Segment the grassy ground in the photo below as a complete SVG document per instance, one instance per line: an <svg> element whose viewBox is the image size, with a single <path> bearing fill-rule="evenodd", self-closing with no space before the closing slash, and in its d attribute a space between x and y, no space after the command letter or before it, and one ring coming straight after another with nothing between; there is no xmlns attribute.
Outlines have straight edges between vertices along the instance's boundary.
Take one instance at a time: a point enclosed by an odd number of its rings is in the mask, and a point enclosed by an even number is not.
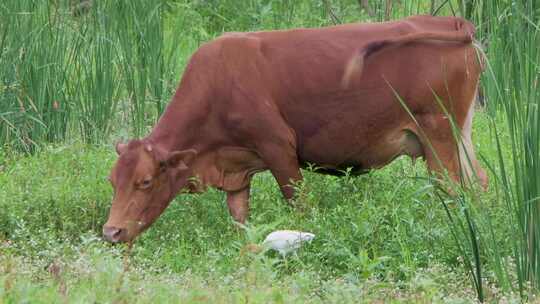
<svg viewBox="0 0 540 304"><path fill-rule="evenodd" d="M306 172L306 182L302 186L304 201L301 207L293 209L283 201L270 174L260 174L254 181L251 219L246 232L239 232L232 223L227 211L223 193L213 190L201 195L183 195L178 197L159 220L135 244L130 253L123 247L106 245L100 238L100 229L106 217L111 197L111 188L105 178L115 158L112 146L96 147L73 143L44 149L34 156L26 157L5 152L0 157L0 235L2 239L0 259L0 298L9 303L34 302L168 302L174 299L183 302L223 302L276 303L384 301L388 300L416 302L472 302L476 296L451 235L444 210L427 179L424 162L413 163L407 158L400 158L385 168L360 177L337 178ZM309 231L316 234L315 241L286 262L273 253L253 254L241 249L247 244L260 242L269 231L280 228ZM479 113L475 123L477 150L488 159L494 159L487 114ZM497 216L504 216L492 190L482 195L483 209ZM496 300L513 295L503 295L490 282L488 273L485 283L489 299ZM505 227L496 227L498 235L505 235Z"/></svg>

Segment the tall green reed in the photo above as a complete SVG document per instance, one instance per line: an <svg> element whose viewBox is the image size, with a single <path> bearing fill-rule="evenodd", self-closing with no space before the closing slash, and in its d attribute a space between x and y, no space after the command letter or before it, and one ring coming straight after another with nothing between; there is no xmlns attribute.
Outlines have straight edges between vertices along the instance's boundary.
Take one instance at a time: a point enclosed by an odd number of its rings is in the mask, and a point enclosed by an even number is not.
<svg viewBox="0 0 540 304"><path fill-rule="evenodd" d="M84 141L93 143L102 141L102 136L110 133L114 117L119 117L116 112L120 91L119 74L115 65L117 59L115 41L107 33L114 32L115 28L111 24L111 18L102 12L106 11L105 2L97 2L84 20L75 23L76 30L73 34L72 46L73 62L73 68L71 72L71 81L68 86L70 96L74 97L74 102L77 106L77 127Z"/></svg>
<svg viewBox="0 0 540 304"><path fill-rule="evenodd" d="M492 124L494 139L493 145L497 150L497 159L484 161L492 172L494 179L490 184L495 190L497 204L496 208L507 208L507 218L493 218L490 210L491 204L469 194L459 196L463 212L460 220L475 223L476 229L469 230L458 227L451 227L459 247L475 239L481 250L473 256L481 255L482 264L476 264L492 271L499 286L506 291L518 291L524 298L528 298L529 292L538 293L540 289L540 106L540 91L538 85L540 74L540 52L537 47L540 43L540 4L533 1L514 2L500 1L481 1L469 2L463 1L458 3L460 12L473 18L479 26L479 36L485 41L487 53L486 69L483 80L484 91L487 97L487 110L493 117ZM505 229L496 229L496 225L503 225ZM479 274L475 280L481 282L482 278ZM507 130L508 138L500 130ZM500 125L500 116L506 125Z"/></svg>
<svg viewBox="0 0 540 304"><path fill-rule="evenodd" d="M92 1L89 10L76 16L72 12L71 1L8 0L0 5L0 41L2 48L0 54L2 81L0 93L0 145L10 145L19 150L31 152L42 143L63 141L72 136L80 137L83 141L92 143L101 141L109 135L115 127L129 126L131 135L140 136L156 119L164 109L172 87L171 83L177 81L180 65L175 63L178 52L180 31L165 41L164 15L166 0L141 1Z"/></svg>
<svg viewBox="0 0 540 304"><path fill-rule="evenodd" d="M143 134L146 127L152 122L150 118L162 112L163 108L162 100L163 90L162 78L164 73L164 62L162 53L164 48L163 32L160 7L162 1L118 1L110 3L107 9L110 15L114 19L116 38L120 54L119 61L119 67L122 72L130 106L131 124L135 135L139 136ZM148 103L154 103L155 107L154 115L150 115Z"/></svg>
<svg viewBox="0 0 540 304"><path fill-rule="evenodd" d="M540 92L539 88L540 72L540 18L539 5L531 0L521 3L516 3L502 12L503 27L490 26L489 33L498 41L492 55L501 58L507 58L504 63L491 60L493 69L502 73L494 73L497 86L496 104L504 112L509 132L512 152L510 160L504 159L500 153L500 177L508 210L513 217L513 232L519 241L514 244L514 257L516 264L520 291L523 291L525 282L530 282L536 289L540 289ZM498 11L502 7L493 7Z"/></svg>
<svg viewBox="0 0 540 304"><path fill-rule="evenodd" d="M40 5L30 1L7 1L0 7L2 16L1 22L3 47L1 58L3 89L1 96L0 114L3 122L0 126L0 138L3 143L15 140L15 146L27 151L33 151L36 142L62 140L66 137L67 125L71 113L65 90L61 89L67 81L67 71L69 65L66 59L69 42L68 28L62 21L61 12L51 5Z"/></svg>

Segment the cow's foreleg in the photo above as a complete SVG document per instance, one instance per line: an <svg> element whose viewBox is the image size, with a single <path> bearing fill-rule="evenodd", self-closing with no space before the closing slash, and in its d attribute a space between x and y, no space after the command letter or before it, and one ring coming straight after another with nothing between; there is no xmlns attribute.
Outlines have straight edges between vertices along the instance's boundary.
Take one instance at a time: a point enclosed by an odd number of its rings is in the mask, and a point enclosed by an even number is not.
<svg viewBox="0 0 540 304"><path fill-rule="evenodd" d="M292 145L286 144L280 145L266 143L268 144L263 145L259 152L264 162L275 178L285 199L289 201L294 198L295 192L295 186L298 181L302 180L298 159L296 152Z"/></svg>
<svg viewBox="0 0 540 304"><path fill-rule="evenodd" d="M271 172L276 180L285 199L290 202L294 197L295 193L295 186L298 181L302 180L296 147L297 147L295 132L285 123L280 116L275 115L270 115L266 112L266 120L258 120L259 133L254 135L259 138L255 142L258 154L267 167Z"/></svg>
<svg viewBox="0 0 540 304"><path fill-rule="evenodd" d="M276 150L275 152L269 152L269 164L270 162L269 168L277 182L285 199L289 201L293 199L295 195L295 187L298 181L302 180L302 176L300 170L296 153L293 153L285 151Z"/></svg>
<svg viewBox="0 0 540 304"><path fill-rule="evenodd" d="M250 188L249 186L244 189L236 191L231 191L227 192L227 204L231 215L235 221L244 224L249 214L249 204Z"/></svg>
<svg viewBox="0 0 540 304"><path fill-rule="evenodd" d="M278 110L271 105L275 103L269 98L262 97L260 92L255 91L252 95L257 96L262 100L259 104L251 101L246 101L252 109L253 119L245 119L240 123L230 123L237 126L237 133L243 134L245 138L250 138L253 140L244 140L255 146L256 153L264 163L266 168L270 170L276 180L285 199L289 201L294 198L296 182L300 181L302 178L296 149L297 145L295 132L285 121ZM233 95L235 102L240 103L245 99L245 91L243 94Z"/></svg>
<svg viewBox="0 0 540 304"><path fill-rule="evenodd" d="M289 201L293 199L295 195L295 186L302 178L298 164L295 165L291 163L286 166L281 167L271 170L272 173L279 185L281 191L285 199Z"/></svg>

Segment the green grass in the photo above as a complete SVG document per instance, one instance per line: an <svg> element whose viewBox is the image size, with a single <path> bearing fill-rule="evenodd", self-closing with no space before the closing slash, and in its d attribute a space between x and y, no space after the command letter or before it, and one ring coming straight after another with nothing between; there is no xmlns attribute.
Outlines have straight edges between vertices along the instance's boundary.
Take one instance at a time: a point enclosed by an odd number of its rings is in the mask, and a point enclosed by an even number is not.
<svg viewBox="0 0 540 304"><path fill-rule="evenodd" d="M177 274L161 269L131 265L127 272L118 253L109 248L105 248L96 240L88 240L80 247L81 254L76 258L56 261L52 264L29 263L19 258L0 258L3 286L0 290L0 294L7 303L56 303L60 302L79 303L225 303L367 303L378 301L419 303L446 302L471 302L474 295L471 291L463 288L460 274L440 265L434 265L428 270L417 272L414 278L406 282L398 282L391 284L372 279L359 282L354 278L345 277L329 280L323 279L315 272L304 268L287 275L281 274L275 270L275 261L267 258L236 258L237 271L224 276L214 273L203 275L187 271L181 274Z"/></svg>
<svg viewBox="0 0 540 304"><path fill-rule="evenodd" d="M129 257L129 269L124 273L122 247L110 247L98 238L110 204L111 188L105 178L115 157L112 146L93 147L80 144L47 147L35 156L27 157L9 153L2 157L0 182L0 234L3 240L0 266L4 268L0 293L8 301L19 302L27 299L31 302L52 299L88 302L97 301L149 302L156 296L164 302L174 298L182 301L243 302L246 297L254 303L279 302L356 302L359 298L367 302L390 297L400 301L444 302L450 299L472 301L476 295L463 266L463 257L457 248L446 221L445 212L426 177L424 162L411 163L408 158L401 158L385 168L360 177L337 178L307 172L303 188L304 207L292 210L283 200L271 175L266 173L257 176L252 188L253 201L248 233L238 233L228 214L223 193L215 190L199 195L182 195L175 200L160 219L137 241ZM318 236L286 265L275 254L257 255L241 255L242 249L246 244L260 242L269 231L279 228L311 231ZM497 156L493 150L488 115L481 114L475 123L477 148L487 159L495 160ZM485 281L488 299L494 300L503 297L516 297L510 293L500 294L495 277L488 266ZM507 218L499 200L483 207L496 217ZM58 279L49 271L50 265L59 265L63 273ZM508 235L507 227L497 227L497 235ZM489 202L496 195L491 191L481 196Z"/></svg>

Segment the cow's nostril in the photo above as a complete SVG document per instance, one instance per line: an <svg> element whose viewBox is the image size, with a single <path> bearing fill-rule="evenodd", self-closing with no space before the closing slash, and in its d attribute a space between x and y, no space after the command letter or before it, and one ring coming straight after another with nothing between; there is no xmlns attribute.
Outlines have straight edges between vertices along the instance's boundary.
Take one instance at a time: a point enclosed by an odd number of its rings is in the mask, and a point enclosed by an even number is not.
<svg viewBox="0 0 540 304"><path fill-rule="evenodd" d="M103 226L103 234L106 240L115 243L120 241L120 237L121 235L122 229L114 227Z"/></svg>

